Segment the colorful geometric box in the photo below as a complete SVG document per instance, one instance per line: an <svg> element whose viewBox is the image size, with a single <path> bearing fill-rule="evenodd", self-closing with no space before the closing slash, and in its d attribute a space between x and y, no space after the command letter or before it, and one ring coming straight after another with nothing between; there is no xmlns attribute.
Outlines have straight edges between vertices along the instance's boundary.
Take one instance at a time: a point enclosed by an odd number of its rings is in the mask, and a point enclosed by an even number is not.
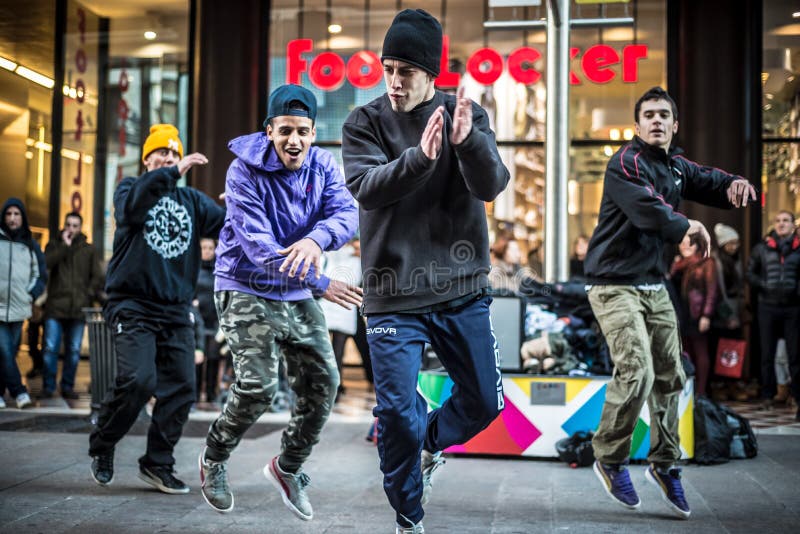
<svg viewBox="0 0 800 534"><path fill-rule="evenodd" d="M509 455L540 457L556 457L555 442L580 430L595 431L599 423L609 377L555 377L503 374L505 407L501 415L480 433L466 443L448 448L446 452L472 454ZM682 458L686 459L694 457L693 398L693 379L689 379L679 397L679 433ZM418 381L418 389L432 409L440 406L450 395L454 383L444 372L421 371ZM634 431L631 452L631 459L646 459L650 444L650 420L649 411L645 403Z"/></svg>

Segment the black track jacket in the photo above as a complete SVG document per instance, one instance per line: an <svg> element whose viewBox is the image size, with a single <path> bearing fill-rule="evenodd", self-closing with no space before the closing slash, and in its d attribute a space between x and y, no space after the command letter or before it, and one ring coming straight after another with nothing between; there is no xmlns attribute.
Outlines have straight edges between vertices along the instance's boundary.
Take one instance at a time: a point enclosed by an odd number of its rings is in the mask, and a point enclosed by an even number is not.
<svg viewBox="0 0 800 534"><path fill-rule="evenodd" d="M590 241L584 265L588 284L600 284L636 285L662 282L667 268L663 255L664 243L679 243L690 226L685 216L676 211L681 198L720 208L731 208L726 192L731 182L739 177L714 168L702 166L685 158L679 148L672 147L668 153L659 147L651 146L636 135L633 140L625 145L611 157L606 170L598 223Z"/></svg>

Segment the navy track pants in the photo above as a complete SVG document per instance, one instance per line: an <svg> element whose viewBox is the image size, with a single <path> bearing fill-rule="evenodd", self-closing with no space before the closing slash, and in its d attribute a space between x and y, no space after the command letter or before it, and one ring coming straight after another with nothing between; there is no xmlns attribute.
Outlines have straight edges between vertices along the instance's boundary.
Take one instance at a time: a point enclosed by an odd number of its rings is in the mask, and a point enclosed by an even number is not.
<svg viewBox="0 0 800 534"><path fill-rule="evenodd" d="M489 315L490 296L484 296L454 309L422 314L374 314L369 316L367 334L373 366L377 406L373 412L378 419L378 447L385 491L401 525L420 522L424 514L420 501L422 494L420 463L421 449L436 452L467 441L486 427L498 416L504 405L501 373L498 366L499 354ZM438 409L428 412L426 402L416 389L425 343L430 343L454 382L451 397Z"/></svg>

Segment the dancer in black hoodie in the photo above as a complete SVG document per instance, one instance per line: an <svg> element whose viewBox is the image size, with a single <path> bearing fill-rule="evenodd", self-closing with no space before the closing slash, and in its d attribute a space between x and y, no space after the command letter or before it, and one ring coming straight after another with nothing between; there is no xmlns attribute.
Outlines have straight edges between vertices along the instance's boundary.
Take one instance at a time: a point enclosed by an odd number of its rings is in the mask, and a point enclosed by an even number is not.
<svg viewBox="0 0 800 534"><path fill-rule="evenodd" d="M404 10L396 16L384 39L382 60L387 93L352 112L344 124L342 152L348 188L359 202L365 313L377 398L378 440L385 491L396 513L397 533L422 533L423 506L429 497L432 472L443 462L438 452L452 445L464 443L488 425L502 411L504 400L496 343L490 324L488 287L489 245L484 203L493 200L506 186L510 175L500 158L485 110L464 96L463 86L455 97L435 90L434 81L440 70L442 30L438 21L424 10ZM438 409L428 413L424 399L415 391L424 343L430 343L455 383L452 396Z"/></svg>
<svg viewBox="0 0 800 534"><path fill-rule="evenodd" d="M196 152L183 158L183 147L175 126L153 125L143 148L143 159L147 172L138 178L128 177L121 181L114 194L116 228L112 255L107 272L105 317L113 332L117 359L116 385L103 402L96 427L89 437L93 479L100 485L109 485L113 478L114 447L130 429L142 408L152 396L156 397L145 455L139 459L141 479L165 493L176 494L189 493L189 487L173 475L173 452L195 397L194 356L195 343L191 305L199 270L201 237L216 237L224 221L225 211L206 195L190 187L177 187L177 181L193 166L207 163L206 157Z"/></svg>

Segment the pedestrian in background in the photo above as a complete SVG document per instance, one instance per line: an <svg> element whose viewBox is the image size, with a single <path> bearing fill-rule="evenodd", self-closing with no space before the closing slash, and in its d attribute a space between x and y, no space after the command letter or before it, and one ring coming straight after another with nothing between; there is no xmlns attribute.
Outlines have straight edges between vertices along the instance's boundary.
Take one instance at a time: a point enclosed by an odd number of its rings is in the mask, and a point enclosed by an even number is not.
<svg viewBox="0 0 800 534"><path fill-rule="evenodd" d="M607 387L600 423L592 443L596 458L594 471L610 498L628 509L639 508L640 500L631 481L627 466L630 455L633 432L645 402L649 406L651 442L645 478L656 486L672 512L684 519L691 515L681 481L681 469L675 465L681 455L678 430L678 399L686 379L681 362L681 347L675 311L664 283L666 268L663 252L665 243L678 244L687 236L700 232L709 243L708 233L701 223L689 220L676 210L682 197L716 207L744 206L756 198L754 189L746 179L689 161L672 142L678 130L678 111L674 100L661 87L654 87L643 94L635 105L634 114L636 135L610 158L605 174L598 224L593 233L584 263L590 304L609 346L614 368L612 378ZM709 254L706 248L698 252L704 257Z"/></svg>
<svg viewBox="0 0 800 534"><path fill-rule="evenodd" d="M717 274L718 296L714 314L712 318L710 353L711 358L715 359L720 339L743 339L744 308L745 284L743 263L740 254L740 238L735 229L720 222L713 227L718 248L712 253ZM747 401L750 397L748 391L757 396L757 392L752 387L746 386L744 381L717 376L712 383L712 399L717 400L728 400Z"/></svg>
<svg viewBox="0 0 800 534"><path fill-rule="evenodd" d="M22 383L20 372L16 360L21 338L22 322L31 316L33 301L41 295L45 286L45 280L41 275L40 261L43 261L43 255L37 241L33 240L23 202L16 198L9 198L3 205L0 221L0 360L0 407L6 407L4 396L6 389L15 400L17 408L25 408L31 405L32 401L26 387Z"/></svg>
<svg viewBox="0 0 800 534"><path fill-rule="evenodd" d="M214 303L214 269L216 241L209 238L200 239L201 259L196 290L196 301L204 326L203 341L200 347L203 352L203 361L196 366L197 403L201 406L201 393L205 391L205 401L208 407L217 401L219 386L222 378L220 367L221 362L220 345L215 338L219 327L219 323Z"/></svg>
<svg viewBox="0 0 800 534"><path fill-rule="evenodd" d="M435 90L434 81L439 74L443 31L438 20L425 11L406 9L395 17L383 40L382 55L386 93L351 112L342 128L342 154L348 187L359 203L365 307L377 402L378 444L385 491L394 511L397 533L421 533L424 505L430 496L433 472L442 464L441 451L452 445L464 443L491 423L505 406L497 350L489 313L489 240L484 203L494 200L509 182L509 174L498 153L496 142L485 110L465 96L464 86L454 96ZM455 384L452 394L439 408L429 412L416 386L425 343L430 343Z"/></svg>
<svg viewBox="0 0 800 534"><path fill-rule="evenodd" d="M343 361L346 343L349 338L353 338L360 353L362 347L356 338L360 330L366 330L359 327L359 321L362 321L356 308L347 309L326 300L321 300L320 305L323 311L328 329L331 335L331 341L340 377L340 384L337 391L336 403L347 390L343 384ZM339 250L325 254L323 271L328 277L343 280L352 285L361 286L362 280L360 257L360 242L359 238L355 238ZM369 354L361 353L361 357L366 370L368 364Z"/></svg>
<svg viewBox="0 0 800 534"><path fill-rule="evenodd" d="M518 294L519 292L521 277L520 269L521 255L519 245L513 235L504 235L500 234L490 249L491 255L491 269L489 273L489 282L492 289L499 293L505 293Z"/></svg>
<svg viewBox="0 0 800 534"><path fill-rule="evenodd" d="M717 291L717 283L714 259L703 254L710 248L705 236L702 232L685 235L679 246L679 255L671 266L670 275L673 279L680 278L680 284L677 288L680 296L679 322L682 341L696 369L695 390L697 396L706 396L711 360L709 353L709 335L711 320L715 310Z"/></svg>
<svg viewBox="0 0 800 534"><path fill-rule="evenodd" d="M775 216L774 227L764 239L753 248L747 268L747 279L752 289L758 292L758 318L761 346L761 382L762 409L772 409L777 391L775 367L775 356L779 338L785 339L791 377L791 391L796 401L800 401L800 295L797 290L800 277L800 238L795 232L794 213L782 209ZM795 417L800 421L800 407Z"/></svg>
<svg viewBox="0 0 800 534"><path fill-rule="evenodd" d="M340 380L323 314L314 297L320 297L345 307L361 305L361 288L320 274L320 257L323 251L341 248L355 233L357 226L356 208L335 161L329 152L314 146L317 101L310 91L297 85L284 85L271 92L263 131L235 138L227 145L236 157L228 169L225 192L228 211L217 249L215 299L220 325L233 356L237 379L231 387L222 413L211 425L199 461L202 494L207 503L218 512L230 512L235 505L227 474L227 461L245 433L270 406L278 387L279 358L285 361L290 386L298 398L283 434L280 453L268 462L262 472L279 491L285 505L301 520L311 520L314 512L306 491L311 479L302 469L330 414Z"/></svg>
<svg viewBox="0 0 800 534"><path fill-rule="evenodd" d="M98 300L104 284L104 277L98 252L88 241L82 230L83 219L79 213L74 212L66 215L63 229L59 235L48 243L45 252L48 270L50 274L47 286L47 299L44 306L45 319L44 340L44 368L42 398L50 398L55 393L59 354L62 341L64 348L64 361L61 374L60 389L62 397L66 399L77 399L78 395L74 390L75 380L85 323L83 308L89 307L94 300Z"/></svg>
<svg viewBox="0 0 800 534"><path fill-rule="evenodd" d="M225 210L203 193L190 187L178 187L177 181L194 166L207 164L207 158L198 152L185 156L177 128L166 123L152 126L143 147L142 160L147 171L139 178L127 177L120 182L114 194L114 217L116 225L112 256L108 266L104 315L113 333L117 364L116 384L102 404L97 423L89 438L92 476L99 485L109 485L113 480L115 446L127 433L150 398L156 397L144 456L139 457L139 478L166 494L186 494L190 488L175 476L173 453L195 398L194 327L190 309L199 270L201 237L216 237L224 220Z"/></svg>

